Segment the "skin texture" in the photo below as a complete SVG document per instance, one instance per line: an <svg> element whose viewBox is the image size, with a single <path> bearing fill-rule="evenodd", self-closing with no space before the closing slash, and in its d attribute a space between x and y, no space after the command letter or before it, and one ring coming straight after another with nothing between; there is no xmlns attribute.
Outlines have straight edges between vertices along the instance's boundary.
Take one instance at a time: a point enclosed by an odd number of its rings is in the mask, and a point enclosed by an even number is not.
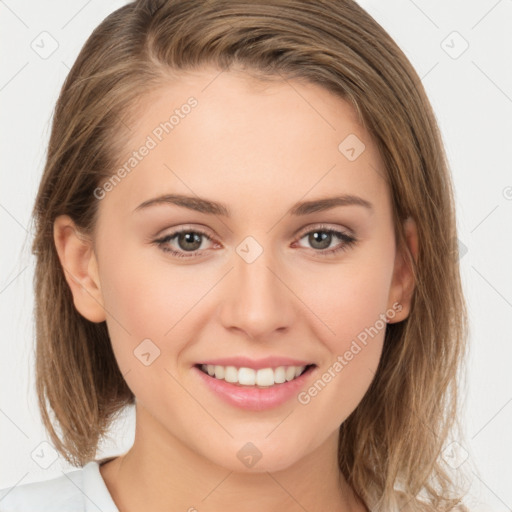
<svg viewBox="0 0 512 512"><path fill-rule="evenodd" d="M103 477L120 511L151 510L248 511L263 510L365 510L336 468L338 427L358 405L371 383L381 355L385 325L307 405L294 398L279 407L263 411L246 411L223 402L199 380L192 368L200 360L241 355L256 359L272 355L293 357L310 361L318 366L305 389L331 367L365 328L378 325L380 316L392 310L391 324L408 317L414 284L411 269L396 248L390 196L380 155L349 104L318 86L295 81L261 84L240 71L222 72L205 69L184 75L145 99L126 145L126 159L145 142L154 129L192 96L199 102L100 202L94 244L79 234L68 216L59 216L54 225L55 241L78 312L95 323L106 320L117 362L136 399L136 433L133 448L100 468ZM165 193L186 194L224 203L231 212L230 218L163 204L133 212L140 203ZM184 227L203 229L212 240L202 237L198 256L179 258L164 252L153 241ZM286 213L295 203L350 193L373 203L372 211L359 205L340 206L299 217ZM344 244L336 236L322 245L309 235L321 225L354 235L358 241L340 252L322 257L322 251ZM337 147L351 133L365 144L365 150L352 162ZM263 252L250 264L235 251L248 235L255 239ZM147 367L133 353L147 338L159 348L161 354ZM261 459L249 469L236 455L250 441L261 452ZM405 224L411 254L417 254L417 236L413 220ZM186 254L186 246L175 238L166 245Z"/></svg>

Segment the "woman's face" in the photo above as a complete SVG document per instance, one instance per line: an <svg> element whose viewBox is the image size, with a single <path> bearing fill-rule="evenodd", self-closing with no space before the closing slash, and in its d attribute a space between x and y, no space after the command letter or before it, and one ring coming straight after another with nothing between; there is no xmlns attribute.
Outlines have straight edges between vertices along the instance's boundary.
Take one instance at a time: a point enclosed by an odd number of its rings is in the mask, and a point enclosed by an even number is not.
<svg viewBox="0 0 512 512"><path fill-rule="evenodd" d="M337 434L340 425L358 405L374 377L382 350L386 316L394 323L408 315L411 278L396 249L390 198L383 163L369 135L359 125L352 107L319 86L292 81L262 85L238 73L205 70L187 75L148 97L132 130L116 178L94 192L100 204L94 251L88 254L83 293L70 281L78 310L92 321L106 320L118 365L136 398L139 426L162 447L170 438L212 462L237 471L281 470L311 453ZM79 280L82 275L78 261L63 260ZM210 363L217 377L205 374L199 366ZM289 382L304 367L305 373Z"/></svg>

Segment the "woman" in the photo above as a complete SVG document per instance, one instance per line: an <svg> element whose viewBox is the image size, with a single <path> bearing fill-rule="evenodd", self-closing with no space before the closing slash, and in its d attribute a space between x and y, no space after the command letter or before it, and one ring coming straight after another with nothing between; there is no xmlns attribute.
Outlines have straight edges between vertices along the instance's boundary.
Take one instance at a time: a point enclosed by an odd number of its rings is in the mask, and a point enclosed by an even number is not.
<svg viewBox="0 0 512 512"><path fill-rule="evenodd" d="M133 1L103 20L87 41L64 84L55 112L47 162L33 212L37 230L33 248L36 256L37 388L43 420L58 452L81 469L53 480L10 489L0 503L9 511L16 506L87 510L91 502L102 510L300 510L373 511L462 509L451 476L440 454L457 422L457 373L465 350L466 320L458 267L454 208L449 171L434 115L417 74L390 36L353 1ZM95 461L97 445L118 413L133 403L136 411L136 439L127 454Z"/></svg>

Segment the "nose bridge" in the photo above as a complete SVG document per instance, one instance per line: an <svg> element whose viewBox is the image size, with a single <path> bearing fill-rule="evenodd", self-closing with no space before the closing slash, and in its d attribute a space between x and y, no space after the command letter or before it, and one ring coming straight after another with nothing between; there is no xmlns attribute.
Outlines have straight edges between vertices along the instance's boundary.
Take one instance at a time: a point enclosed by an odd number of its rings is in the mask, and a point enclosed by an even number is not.
<svg viewBox="0 0 512 512"><path fill-rule="evenodd" d="M279 268L271 250L264 249L252 239L239 244L234 255L234 269L231 273L230 286L223 301L221 317L225 328L237 328L244 331L250 338L263 337L278 329L290 326L292 320L293 306L291 302L291 294L275 275L279 275Z"/></svg>

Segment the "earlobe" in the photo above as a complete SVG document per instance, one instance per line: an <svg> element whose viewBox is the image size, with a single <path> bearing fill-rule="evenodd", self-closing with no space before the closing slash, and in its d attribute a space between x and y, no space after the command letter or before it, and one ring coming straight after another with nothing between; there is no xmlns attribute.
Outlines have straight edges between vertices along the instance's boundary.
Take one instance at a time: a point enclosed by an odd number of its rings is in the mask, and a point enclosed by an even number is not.
<svg viewBox="0 0 512 512"><path fill-rule="evenodd" d="M54 240L59 259L67 282L72 292L74 305L80 314L91 322L103 322L106 318L101 290L98 269L98 265L91 240L84 236L75 225L72 219L66 215L61 215L54 221Z"/></svg>
<svg viewBox="0 0 512 512"><path fill-rule="evenodd" d="M412 259L417 262L418 252L418 237L416 223L410 216L404 222L404 228L405 242L408 248L399 248L396 255L392 283L390 291L388 308L397 309L393 304L400 304L401 308L388 323L394 323L399 322L407 318L410 312L413 294L415 287L415 279Z"/></svg>

